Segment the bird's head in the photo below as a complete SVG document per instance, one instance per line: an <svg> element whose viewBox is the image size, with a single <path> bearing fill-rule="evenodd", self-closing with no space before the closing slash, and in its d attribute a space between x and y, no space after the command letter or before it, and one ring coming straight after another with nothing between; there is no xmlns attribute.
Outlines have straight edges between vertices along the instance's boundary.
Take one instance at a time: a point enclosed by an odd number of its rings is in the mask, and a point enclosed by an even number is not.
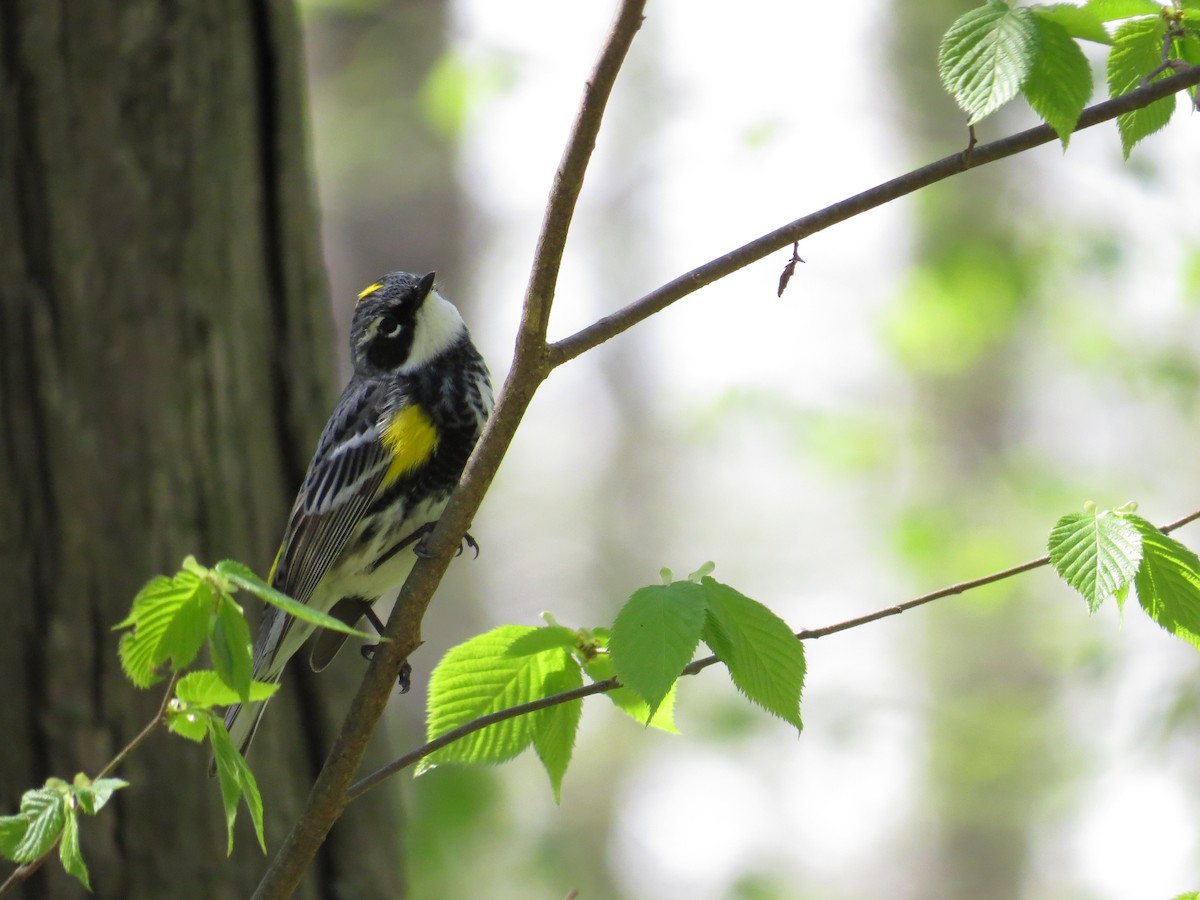
<svg viewBox="0 0 1200 900"><path fill-rule="evenodd" d="M403 272L393 272L382 277L361 292L353 317L350 334L352 361L356 372L363 375L385 372L407 373L415 370L455 345L467 332L458 310L434 289L435 273L419 276Z"/></svg>

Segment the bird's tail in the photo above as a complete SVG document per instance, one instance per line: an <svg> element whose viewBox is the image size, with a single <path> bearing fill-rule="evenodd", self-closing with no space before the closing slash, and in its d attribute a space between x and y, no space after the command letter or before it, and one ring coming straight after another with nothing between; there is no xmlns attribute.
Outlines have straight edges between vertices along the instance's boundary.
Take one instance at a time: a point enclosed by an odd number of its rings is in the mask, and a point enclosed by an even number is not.
<svg viewBox="0 0 1200 900"><path fill-rule="evenodd" d="M248 704L235 704L228 707L225 712L224 723L232 742L244 758L256 733L269 699ZM216 775L216 762L215 758L210 761L209 776Z"/></svg>
<svg viewBox="0 0 1200 900"><path fill-rule="evenodd" d="M238 704L228 707L225 714L225 726L235 747L245 756L256 733L268 701L264 700L246 705Z"/></svg>

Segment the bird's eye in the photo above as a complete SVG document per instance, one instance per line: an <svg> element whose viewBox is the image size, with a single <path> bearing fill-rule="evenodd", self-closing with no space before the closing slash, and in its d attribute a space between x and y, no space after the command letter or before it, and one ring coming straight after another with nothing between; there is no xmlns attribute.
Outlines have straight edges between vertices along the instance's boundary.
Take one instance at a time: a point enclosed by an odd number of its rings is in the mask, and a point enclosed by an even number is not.
<svg viewBox="0 0 1200 900"><path fill-rule="evenodd" d="M383 315L378 321L376 330L378 335L385 337L390 337L396 334L400 329L399 323L392 315Z"/></svg>

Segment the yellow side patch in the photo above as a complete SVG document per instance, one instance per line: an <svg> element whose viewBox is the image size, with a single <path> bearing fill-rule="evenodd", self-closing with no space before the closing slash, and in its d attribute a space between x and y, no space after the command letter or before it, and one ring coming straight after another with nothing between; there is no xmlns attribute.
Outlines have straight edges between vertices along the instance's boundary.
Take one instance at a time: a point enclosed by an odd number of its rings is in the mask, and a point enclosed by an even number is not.
<svg viewBox="0 0 1200 900"><path fill-rule="evenodd" d="M417 468L427 461L437 448L439 441L438 432L426 412L419 406L414 405L402 409L392 416L391 420L383 427L382 442L392 458L384 479L384 485L388 485L407 473Z"/></svg>
<svg viewBox="0 0 1200 900"><path fill-rule="evenodd" d="M383 283L376 282L363 289L358 295L358 301L360 302L383 287Z"/></svg>

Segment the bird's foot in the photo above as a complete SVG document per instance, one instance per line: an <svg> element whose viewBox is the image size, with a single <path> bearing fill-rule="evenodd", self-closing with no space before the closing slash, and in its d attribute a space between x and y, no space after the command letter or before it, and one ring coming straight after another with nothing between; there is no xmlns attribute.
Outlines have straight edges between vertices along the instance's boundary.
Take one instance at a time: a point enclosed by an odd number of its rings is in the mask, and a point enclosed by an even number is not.
<svg viewBox="0 0 1200 900"><path fill-rule="evenodd" d="M401 666L400 670L397 677L397 683L401 694L409 693L411 687L411 681L412 667L406 660ZM361 647L362 656L368 661L372 660L380 644L368 644Z"/></svg>

